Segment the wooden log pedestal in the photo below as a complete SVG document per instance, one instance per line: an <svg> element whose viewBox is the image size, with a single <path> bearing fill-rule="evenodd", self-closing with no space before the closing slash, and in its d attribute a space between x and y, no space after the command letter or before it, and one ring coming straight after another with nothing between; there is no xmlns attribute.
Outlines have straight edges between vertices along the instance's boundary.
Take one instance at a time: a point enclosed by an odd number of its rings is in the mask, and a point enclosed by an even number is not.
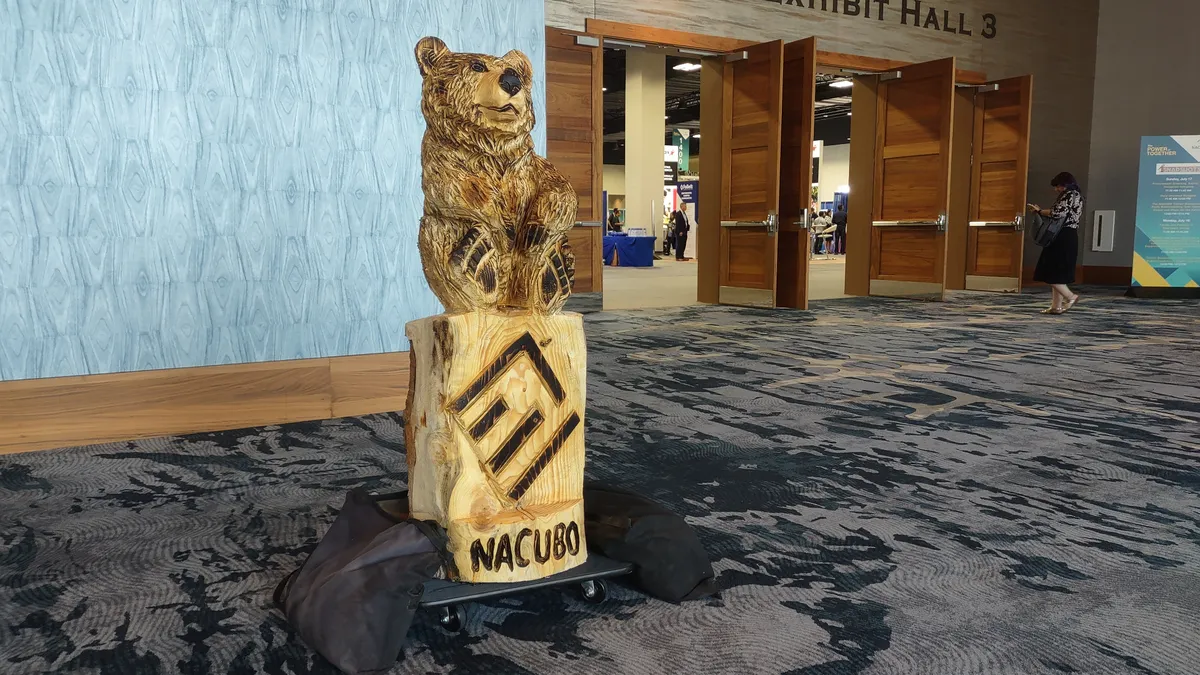
<svg viewBox="0 0 1200 675"><path fill-rule="evenodd" d="M408 323L405 331L411 342L412 366L406 432L410 509L413 518L436 521L449 533L449 548L457 569L452 580L475 583L504 583L537 580L579 566L587 560L582 499L586 376L586 346L581 315L477 312L433 316Z"/></svg>

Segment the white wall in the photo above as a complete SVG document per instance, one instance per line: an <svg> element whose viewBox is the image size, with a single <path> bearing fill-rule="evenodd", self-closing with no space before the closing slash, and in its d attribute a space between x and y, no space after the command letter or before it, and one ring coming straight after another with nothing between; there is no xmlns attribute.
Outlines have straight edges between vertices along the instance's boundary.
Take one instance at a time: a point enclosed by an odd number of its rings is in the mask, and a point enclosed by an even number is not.
<svg viewBox="0 0 1200 675"><path fill-rule="evenodd" d="M849 167L850 145L845 144L823 147L820 163L819 188L819 201L824 202L832 202L838 186L849 185Z"/></svg>
<svg viewBox="0 0 1200 675"><path fill-rule="evenodd" d="M1200 135L1200 86L1196 86L1200 65L1196 26L1200 26L1200 3L1195 0L1140 0L1134 4L1123 0L1100 0L1100 7L1087 205L1086 225L1089 231L1094 210L1117 210L1117 231L1113 252L1083 251L1083 263L1094 266L1132 266L1141 136L1153 135ZM1090 237L1084 237L1085 249L1090 249ZM1034 194L1048 202L1049 197Z"/></svg>
<svg viewBox="0 0 1200 675"><path fill-rule="evenodd" d="M614 195L624 196L626 193L626 170L624 165L603 165L603 190L609 193L610 197Z"/></svg>

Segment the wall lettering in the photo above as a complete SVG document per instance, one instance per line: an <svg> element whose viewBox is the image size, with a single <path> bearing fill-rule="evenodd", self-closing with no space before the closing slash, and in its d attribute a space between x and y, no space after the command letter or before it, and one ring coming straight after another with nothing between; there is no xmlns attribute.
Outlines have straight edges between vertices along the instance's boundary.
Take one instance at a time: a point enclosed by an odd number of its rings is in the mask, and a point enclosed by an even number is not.
<svg viewBox="0 0 1200 675"><path fill-rule="evenodd" d="M772 4L879 21L890 21L900 26L940 31L969 37L977 34L974 26L980 27L978 34L985 39L994 39L998 34L996 14L988 13L971 18L965 13L946 10L927 0L762 0Z"/></svg>
<svg viewBox="0 0 1200 675"><path fill-rule="evenodd" d="M497 572L506 567L510 571L527 567L531 564L544 564L551 559L561 560L568 555L574 556L580 553L581 535L578 523L572 522L568 524L560 523L554 527L543 530L523 529L513 537L506 533L489 539L485 543L477 538L469 547L473 572L477 572L481 569Z"/></svg>

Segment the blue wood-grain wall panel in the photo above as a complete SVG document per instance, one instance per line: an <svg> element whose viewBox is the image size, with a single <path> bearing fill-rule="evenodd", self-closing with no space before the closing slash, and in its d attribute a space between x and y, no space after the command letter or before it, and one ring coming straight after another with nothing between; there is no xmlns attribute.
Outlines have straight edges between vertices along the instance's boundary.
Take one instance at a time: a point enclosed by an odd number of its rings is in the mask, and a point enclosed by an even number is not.
<svg viewBox="0 0 1200 675"><path fill-rule="evenodd" d="M415 240L422 207L419 150L424 128L413 47L423 35L439 35L455 50L494 53L523 49L535 63L539 121L544 117L544 10L540 0L0 0L0 380L8 380L401 351L408 348L402 326L409 320L441 311L423 277ZM546 133L540 122L535 141L544 154Z"/></svg>

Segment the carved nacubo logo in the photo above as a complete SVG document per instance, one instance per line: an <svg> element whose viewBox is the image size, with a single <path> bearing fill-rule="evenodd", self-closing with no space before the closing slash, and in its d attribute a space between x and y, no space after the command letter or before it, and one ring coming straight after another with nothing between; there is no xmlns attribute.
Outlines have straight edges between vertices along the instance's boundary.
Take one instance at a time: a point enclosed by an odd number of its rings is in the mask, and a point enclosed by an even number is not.
<svg viewBox="0 0 1200 675"><path fill-rule="evenodd" d="M515 503L525 495L579 426L581 419L577 411L570 409L564 388L533 336L527 332L511 344L452 402L451 409L470 438L479 446L493 447L492 443L482 444L509 413L522 415L518 424L510 431L497 449L481 459L484 469L501 499ZM531 396L523 395L525 410L514 410L512 397L506 397L502 387L510 370L525 358L530 365L542 390ZM556 430L553 435L532 453L525 450L545 424ZM553 404L543 406L539 401Z"/></svg>

